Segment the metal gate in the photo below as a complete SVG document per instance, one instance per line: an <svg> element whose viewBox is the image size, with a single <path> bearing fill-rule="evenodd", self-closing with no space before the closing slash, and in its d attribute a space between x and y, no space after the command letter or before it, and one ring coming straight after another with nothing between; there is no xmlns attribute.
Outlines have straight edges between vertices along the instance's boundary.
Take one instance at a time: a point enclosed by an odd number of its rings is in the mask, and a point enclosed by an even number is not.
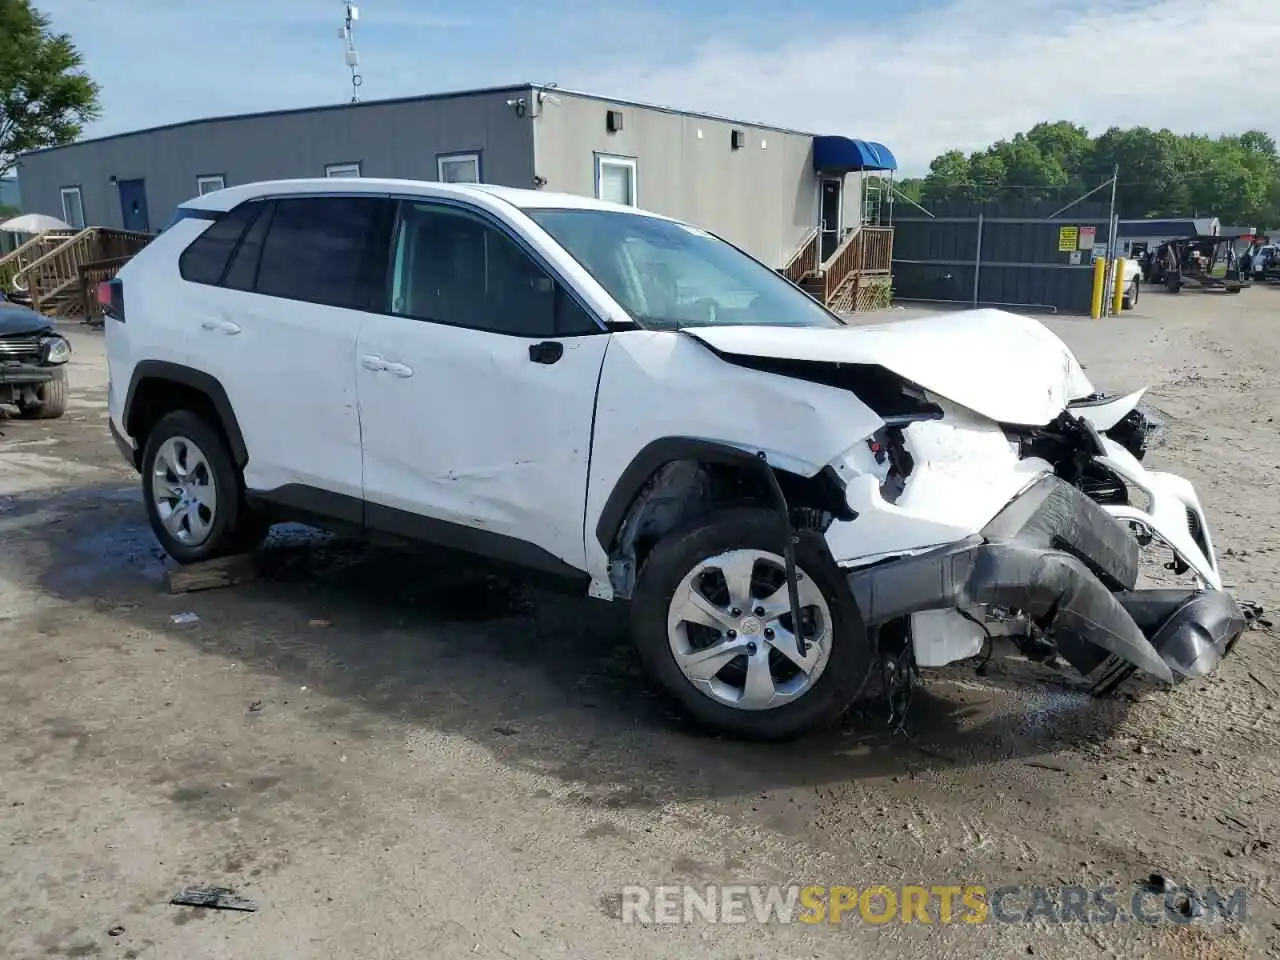
<svg viewBox="0 0 1280 960"><path fill-rule="evenodd" d="M1089 314L1091 304L1094 257L1107 255L1115 225L1108 204L1078 203L1054 218L1051 204L1006 202L984 204L960 200L936 204L928 211L910 211L902 204L894 218L893 290L894 300L1041 310L1057 313Z"/></svg>

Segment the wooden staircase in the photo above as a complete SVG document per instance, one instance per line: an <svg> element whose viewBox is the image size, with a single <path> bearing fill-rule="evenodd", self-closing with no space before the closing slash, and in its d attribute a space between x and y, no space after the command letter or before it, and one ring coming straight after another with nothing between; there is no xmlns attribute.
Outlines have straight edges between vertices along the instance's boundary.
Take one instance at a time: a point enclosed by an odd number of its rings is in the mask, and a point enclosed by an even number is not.
<svg viewBox="0 0 1280 960"><path fill-rule="evenodd" d="M834 312L843 313L862 312L890 306L892 277L891 273L893 226L862 224L847 233L830 257L823 261L819 260L820 238L816 228L808 233L786 264L779 272Z"/></svg>
<svg viewBox="0 0 1280 960"><path fill-rule="evenodd" d="M40 235L0 259L0 281L7 297L17 302L26 302L35 310L50 316L93 320L98 314L95 293L97 283L110 278L153 238L152 234L101 227L88 227L74 233L51 231Z"/></svg>

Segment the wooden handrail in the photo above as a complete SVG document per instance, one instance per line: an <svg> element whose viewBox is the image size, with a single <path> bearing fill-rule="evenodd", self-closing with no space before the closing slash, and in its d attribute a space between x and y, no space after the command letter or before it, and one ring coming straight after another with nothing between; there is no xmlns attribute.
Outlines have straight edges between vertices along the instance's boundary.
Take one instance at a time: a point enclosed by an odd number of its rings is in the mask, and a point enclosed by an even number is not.
<svg viewBox="0 0 1280 960"><path fill-rule="evenodd" d="M82 265L102 258L101 253L107 248L132 255L152 240L152 234L98 227L87 227L23 268L15 274L14 281L25 280L29 290L32 308L40 311L40 299L64 292L69 285L77 283L80 278L79 270Z"/></svg>
<svg viewBox="0 0 1280 960"><path fill-rule="evenodd" d="M858 227L850 231L833 252L821 265L820 270L823 278L824 292L824 302L829 304L834 294L849 276L857 270L861 262L864 233L862 228Z"/></svg>
<svg viewBox="0 0 1280 960"><path fill-rule="evenodd" d="M798 283L807 276L817 271L819 264L819 228L815 227L808 231L805 235L787 263L778 271L792 283Z"/></svg>
<svg viewBox="0 0 1280 960"><path fill-rule="evenodd" d="M8 287L23 268L41 256L44 249L52 244L60 244L75 234L61 230L49 230L36 235L0 258L0 286Z"/></svg>

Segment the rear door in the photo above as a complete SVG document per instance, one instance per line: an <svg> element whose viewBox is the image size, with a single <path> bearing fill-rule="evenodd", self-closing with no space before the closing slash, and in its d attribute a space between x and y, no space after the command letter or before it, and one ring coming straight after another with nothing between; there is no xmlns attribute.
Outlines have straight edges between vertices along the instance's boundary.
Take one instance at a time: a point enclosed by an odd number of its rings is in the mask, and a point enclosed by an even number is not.
<svg viewBox="0 0 1280 960"><path fill-rule="evenodd" d="M380 298L394 204L383 197L326 195L317 197L287 197L259 203L218 277L191 286L199 290L191 331L193 350L206 370L221 381L236 415L250 455L244 478L251 491L272 493L276 500L357 522L361 519L362 461L355 375L357 334L374 298Z"/></svg>
<svg viewBox="0 0 1280 960"><path fill-rule="evenodd" d="M448 203L403 202L392 246L388 314L368 317L359 331L358 372L368 524L551 570L584 567L584 508L596 389L609 336L512 230L477 212Z"/></svg>

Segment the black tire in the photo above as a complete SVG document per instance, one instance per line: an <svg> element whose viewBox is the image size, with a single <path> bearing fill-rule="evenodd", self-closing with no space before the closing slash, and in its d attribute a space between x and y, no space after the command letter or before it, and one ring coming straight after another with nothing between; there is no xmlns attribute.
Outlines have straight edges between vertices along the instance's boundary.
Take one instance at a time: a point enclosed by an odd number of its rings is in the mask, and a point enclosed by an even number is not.
<svg viewBox="0 0 1280 960"><path fill-rule="evenodd" d="M1139 299L1141 282L1136 276L1130 285L1130 289L1125 294L1122 301L1122 305L1123 309L1133 309L1136 305Z"/></svg>
<svg viewBox="0 0 1280 960"><path fill-rule="evenodd" d="M68 396L65 370L60 368L55 373L54 379L39 385L36 391L38 401L32 404L17 403L20 416L27 419L58 419L66 412Z"/></svg>
<svg viewBox="0 0 1280 960"><path fill-rule="evenodd" d="M756 711L734 709L703 694L684 676L671 651L666 623L672 596L687 573L699 562L733 549L757 549L782 555L784 531L776 511L746 507L715 511L676 529L655 545L643 564L633 596L631 613L633 641L648 675L680 704L693 720L717 731L741 739L775 742L790 740L833 722L846 710L864 682L875 657L873 647L859 610L821 536L802 532L795 550L797 567L814 580L828 604L832 620L831 649L826 668L810 690L801 697L776 708Z"/></svg>
<svg viewBox="0 0 1280 960"><path fill-rule="evenodd" d="M166 553L179 563L188 564L245 552L257 546L266 535L270 525L248 508L244 498L243 478L233 460L221 431L193 412L180 409L163 416L147 436L141 464L144 503L152 530ZM202 450L208 462L218 501L209 536L198 545L186 544L174 537L165 527L160 517L150 486L158 452L165 441L175 437L185 437Z"/></svg>

